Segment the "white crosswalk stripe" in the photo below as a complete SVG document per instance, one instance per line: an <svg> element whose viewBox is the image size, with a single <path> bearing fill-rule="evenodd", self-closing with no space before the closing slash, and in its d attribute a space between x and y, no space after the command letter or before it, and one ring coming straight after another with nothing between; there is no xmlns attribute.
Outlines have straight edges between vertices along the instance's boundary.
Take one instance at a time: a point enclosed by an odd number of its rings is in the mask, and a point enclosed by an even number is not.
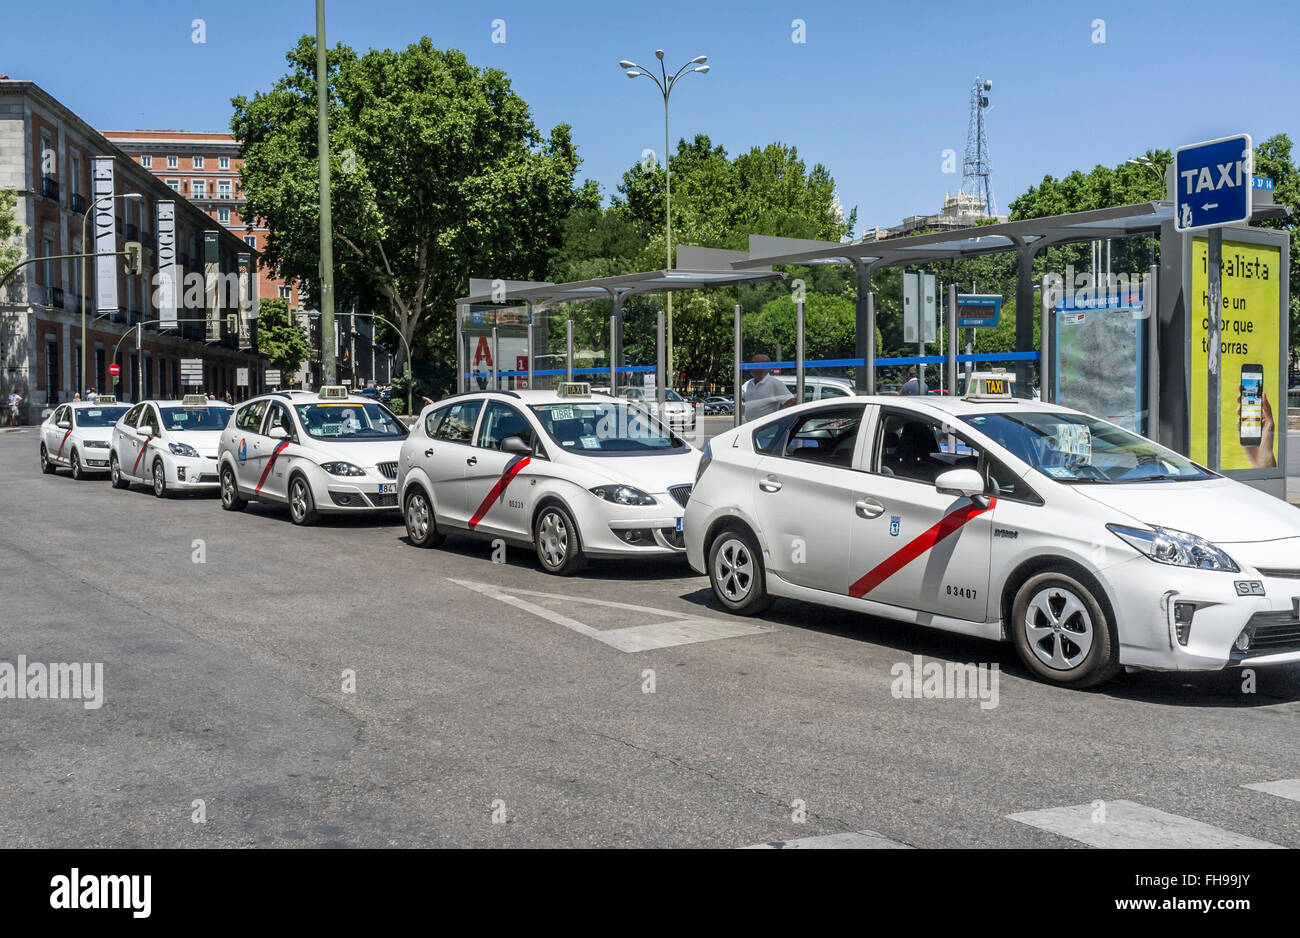
<svg viewBox="0 0 1300 938"><path fill-rule="evenodd" d="M739 849L912 849L909 845L893 841L874 831L864 830L858 831L781 841L775 841L747 846Z"/></svg>
<svg viewBox="0 0 1300 938"><path fill-rule="evenodd" d="M1262 792L1295 801L1300 801L1300 779L1288 779L1269 782L1243 785L1242 787L1251 790Z"/></svg>
<svg viewBox="0 0 1300 938"><path fill-rule="evenodd" d="M1090 803L1006 815L1010 819L1099 848L1174 849L1271 848L1282 849L1279 845L1242 835L1189 818L1171 814L1127 800L1107 800L1100 807Z"/></svg>

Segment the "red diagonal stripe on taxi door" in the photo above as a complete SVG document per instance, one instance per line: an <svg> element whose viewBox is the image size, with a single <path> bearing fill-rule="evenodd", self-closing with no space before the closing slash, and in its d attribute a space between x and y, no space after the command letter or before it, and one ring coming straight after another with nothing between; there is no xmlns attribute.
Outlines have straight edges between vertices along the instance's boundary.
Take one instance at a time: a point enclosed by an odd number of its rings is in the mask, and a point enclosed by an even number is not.
<svg viewBox="0 0 1300 938"><path fill-rule="evenodd" d="M139 454L137 456L131 473L132 477L137 475L137 469L141 460L146 452L149 444L154 437L150 436L142 446Z"/></svg>
<svg viewBox="0 0 1300 938"><path fill-rule="evenodd" d="M289 444L290 440L283 440L275 449L268 460L267 465L265 466L255 489L255 493L259 493L265 482L276 460L280 454Z"/></svg>
<svg viewBox="0 0 1300 938"><path fill-rule="evenodd" d="M940 521L887 558L850 586L849 594L856 598L863 598L881 584L909 563L921 556L976 517L994 508L997 499L991 497L985 506L974 503L961 507L944 516Z"/></svg>
<svg viewBox="0 0 1300 938"><path fill-rule="evenodd" d="M61 439L58 451L57 450L56 458L62 458L62 452L65 444L72 431L71 428L65 432L65 436Z"/></svg>
<svg viewBox="0 0 1300 938"><path fill-rule="evenodd" d="M471 529L478 524L490 509L493 503L499 498L516 475L531 461L530 457L525 456L507 466L502 475L495 483L469 520L468 525Z"/></svg>

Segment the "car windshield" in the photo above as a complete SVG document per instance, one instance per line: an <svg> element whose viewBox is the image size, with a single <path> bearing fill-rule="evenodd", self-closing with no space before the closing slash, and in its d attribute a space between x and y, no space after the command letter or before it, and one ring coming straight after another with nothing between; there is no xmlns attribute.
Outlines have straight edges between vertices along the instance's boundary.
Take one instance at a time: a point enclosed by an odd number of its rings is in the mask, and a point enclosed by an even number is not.
<svg viewBox="0 0 1300 938"><path fill-rule="evenodd" d="M312 438L336 441L364 441L401 439L407 436L409 430L388 410L379 403L368 401L364 403L346 402L317 402L306 404L298 404L295 408L306 433Z"/></svg>
<svg viewBox="0 0 1300 938"><path fill-rule="evenodd" d="M204 406L202 407L161 407L161 417L166 429L170 431L219 431L225 428L233 411L229 406Z"/></svg>
<svg viewBox="0 0 1300 938"><path fill-rule="evenodd" d="M689 448L683 441L654 422L641 409L622 402L576 402L570 403L535 405L531 407L546 431L563 450L595 456L620 455L640 455L684 452Z"/></svg>
<svg viewBox="0 0 1300 938"><path fill-rule="evenodd" d="M1106 484L1201 480L1213 478L1213 474L1180 455L1136 434L1104 421L1084 415L1045 411L1026 411L1017 413L976 414L965 416L963 420L998 443L1042 474L1065 483L1097 483Z"/></svg>
<svg viewBox="0 0 1300 938"><path fill-rule="evenodd" d="M107 406L100 408L73 408L74 417L76 425L80 427L112 427L129 409L125 406Z"/></svg>

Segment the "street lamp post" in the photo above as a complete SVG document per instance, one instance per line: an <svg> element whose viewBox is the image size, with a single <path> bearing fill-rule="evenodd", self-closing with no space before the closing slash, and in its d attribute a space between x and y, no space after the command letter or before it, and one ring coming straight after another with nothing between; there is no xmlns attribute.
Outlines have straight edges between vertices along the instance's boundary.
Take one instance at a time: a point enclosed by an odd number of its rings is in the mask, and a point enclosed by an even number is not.
<svg viewBox="0 0 1300 938"><path fill-rule="evenodd" d="M706 74L710 71L705 54L697 56L677 70L672 76L668 76L664 62L664 52L661 48L655 52L662 76L657 77L650 71L629 60L620 60L619 65L629 78L648 77L662 93L665 115L665 144L664 157L665 169L666 269L673 269L671 217L671 193L669 115L669 102L671 91L679 79L693 72ZM666 300L666 365L665 386L671 386L670 376L674 374L672 292L668 292Z"/></svg>
<svg viewBox="0 0 1300 938"><path fill-rule="evenodd" d="M100 203L118 198L133 201L142 201L144 197L139 193L132 192L108 196L101 196L92 200L83 216L82 234L81 279L80 288L81 298L81 385L80 389L83 393L89 388L88 379L88 369L89 349L87 339L87 322L86 299L87 284L86 269L86 231L89 215Z"/></svg>

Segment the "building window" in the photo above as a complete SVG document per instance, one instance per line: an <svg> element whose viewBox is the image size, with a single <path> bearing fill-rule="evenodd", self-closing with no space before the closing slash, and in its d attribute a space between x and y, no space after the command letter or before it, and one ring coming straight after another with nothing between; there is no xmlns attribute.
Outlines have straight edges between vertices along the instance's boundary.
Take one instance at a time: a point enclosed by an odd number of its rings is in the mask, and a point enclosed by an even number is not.
<svg viewBox="0 0 1300 938"><path fill-rule="evenodd" d="M169 179L165 182L169 188L178 193L179 193L181 188L179 179Z"/></svg>
<svg viewBox="0 0 1300 938"><path fill-rule="evenodd" d="M152 155L141 155L141 163L142 167L147 168L152 168Z"/></svg>
<svg viewBox="0 0 1300 938"><path fill-rule="evenodd" d="M227 156L220 156L219 159L219 168L223 170L228 170L230 167L230 158Z"/></svg>
<svg viewBox="0 0 1300 938"><path fill-rule="evenodd" d="M219 197L226 199L231 198L231 190L232 184L230 180L219 180L217 184Z"/></svg>
<svg viewBox="0 0 1300 938"><path fill-rule="evenodd" d="M59 360L59 344L57 340L47 337L46 342L46 381L47 403L52 403L58 401L58 392L60 385Z"/></svg>
<svg viewBox="0 0 1300 938"><path fill-rule="evenodd" d="M278 286L278 292L279 298L289 300L292 298L292 288L289 286Z"/></svg>
<svg viewBox="0 0 1300 938"><path fill-rule="evenodd" d="M204 156L194 156L192 159L192 167L196 169L204 168Z"/></svg>
<svg viewBox="0 0 1300 938"><path fill-rule="evenodd" d="M223 224L230 224L230 210L225 208L218 209L218 221Z"/></svg>
<svg viewBox="0 0 1300 938"><path fill-rule="evenodd" d="M257 245L256 240L256 236L249 235L243 237L243 241L250 247L256 249Z"/></svg>
<svg viewBox="0 0 1300 938"><path fill-rule="evenodd" d="M191 180L191 198L198 199L206 198L207 193L206 180L197 180Z"/></svg>
<svg viewBox="0 0 1300 938"><path fill-rule="evenodd" d="M174 155L168 155L166 158L166 162L167 168L172 169L178 168L178 156Z"/></svg>
<svg viewBox="0 0 1300 938"><path fill-rule="evenodd" d="M80 154L70 154L71 172L69 182L70 193L75 196L81 194L81 161Z"/></svg>

